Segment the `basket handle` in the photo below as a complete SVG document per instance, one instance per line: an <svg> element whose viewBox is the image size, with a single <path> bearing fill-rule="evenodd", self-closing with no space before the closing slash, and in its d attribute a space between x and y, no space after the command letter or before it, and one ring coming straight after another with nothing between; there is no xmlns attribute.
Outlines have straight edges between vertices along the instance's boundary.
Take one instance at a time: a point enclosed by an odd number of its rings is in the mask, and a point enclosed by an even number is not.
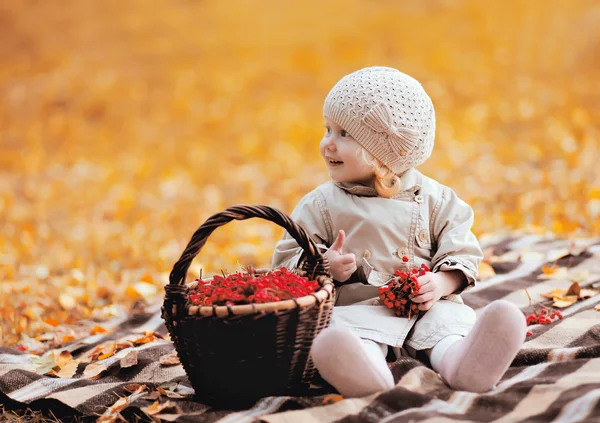
<svg viewBox="0 0 600 423"><path fill-rule="evenodd" d="M295 223L289 216L275 208L263 205L254 206L246 205L236 205L215 214L206 220L193 235L187 246L174 266L169 278L169 284L182 286L185 282L185 277L192 261L202 248L213 231L219 227L233 220L244 220L257 217L270 221L286 229L304 251L303 255L307 259L303 270L310 271L314 274L328 274L328 265L327 261L314 242L303 228Z"/></svg>

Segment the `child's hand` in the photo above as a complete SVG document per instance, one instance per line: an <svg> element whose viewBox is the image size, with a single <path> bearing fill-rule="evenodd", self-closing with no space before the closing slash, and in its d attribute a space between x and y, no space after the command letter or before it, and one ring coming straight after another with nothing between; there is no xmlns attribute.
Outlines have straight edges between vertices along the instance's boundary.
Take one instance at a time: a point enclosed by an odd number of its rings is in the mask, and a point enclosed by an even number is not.
<svg viewBox="0 0 600 423"><path fill-rule="evenodd" d="M419 304L418 306L419 310L426 311L430 309L436 301L443 297L454 293L459 289L466 286L467 280L463 273L459 270L452 270L433 273L429 272L418 278L420 289L418 294L412 298L412 301Z"/></svg>
<svg viewBox="0 0 600 423"><path fill-rule="evenodd" d="M413 302L418 304L418 309L422 311L426 311L430 309L436 301L438 301L443 295L440 288L440 273L427 272L425 275L419 277L418 280L420 287L419 293L411 299Z"/></svg>
<svg viewBox="0 0 600 423"><path fill-rule="evenodd" d="M340 230L337 237L332 245L324 254L327 258L329 262L331 275L336 281L343 282L347 281L353 273L357 270L356 259L354 253L343 254L343 246L345 239L345 231Z"/></svg>

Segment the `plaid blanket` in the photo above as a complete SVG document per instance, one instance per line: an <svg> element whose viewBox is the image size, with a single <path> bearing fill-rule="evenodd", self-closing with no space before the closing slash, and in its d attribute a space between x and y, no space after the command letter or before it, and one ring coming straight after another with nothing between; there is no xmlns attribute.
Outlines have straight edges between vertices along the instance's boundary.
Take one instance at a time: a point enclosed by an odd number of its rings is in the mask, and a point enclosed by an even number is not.
<svg viewBox="0 0 600 423"><path fill-rule="evenodd" d="M404 356L391 365L396 383L395 389L365 398L347 399L322 389L310 397L271 397L260 400L251 409L240 411L216 410L194 401L192 389L181 366L160 364L161 358L174 350L171 342L160 337L167 333L159 314L159 305L132 320L112 322L113 332L74 341L70 348L73 357L81 358L108 341L132 339L146 331L157 332L151 341L124 349L114 356L105 359L105 371L97 378L83 376L85 365L80 364L74 376L68 379L35 374L31 355L12 349L0 348L0 402L36 408L50 408L87 416L100 415L99 421L116 421L122 416L129 421L134 415L148 415L155 421L235 422L306 423L312 422L485 421L516 422L552 421L557 422L600 421L600 312L594 308L600 303L600 295L584 299L562 310L564 318L549 325L529 326L532 334L497 387L491 392L479 394L451 390L436 373L416 360ZM597 288L600 284L600 239L580 239L574 242L541 235L513 235L495 239L481 239L495 274L462 295L466 303L478 311L492 300L503 298L516 304L526 313L530 309L525 287L533 299L547 305L553 303L539 295L557 288L567 289L573 279L579 280L581 288ZM120 360L132 351L137 351L137 362L122 367ZM567 274L550 274L548 263L569 269Z"/></svg>

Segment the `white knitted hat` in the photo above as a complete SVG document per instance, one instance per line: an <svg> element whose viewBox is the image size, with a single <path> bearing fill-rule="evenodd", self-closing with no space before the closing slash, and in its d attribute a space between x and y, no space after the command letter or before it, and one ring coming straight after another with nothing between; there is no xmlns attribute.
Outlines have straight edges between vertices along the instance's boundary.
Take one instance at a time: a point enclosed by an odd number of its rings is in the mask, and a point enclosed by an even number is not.
<svg viewBox="0 0 600 423"><path fill-rule="evenodd" d="M407 169L418 166L428 159L433 149L435 133L435 113L431 99L417 80L395 69L386 67L369 67L354 72L341 79L329 93L325 100L323 112L324 117L333 120L345 130L366 150L397 174L401 174Z"/></svg>

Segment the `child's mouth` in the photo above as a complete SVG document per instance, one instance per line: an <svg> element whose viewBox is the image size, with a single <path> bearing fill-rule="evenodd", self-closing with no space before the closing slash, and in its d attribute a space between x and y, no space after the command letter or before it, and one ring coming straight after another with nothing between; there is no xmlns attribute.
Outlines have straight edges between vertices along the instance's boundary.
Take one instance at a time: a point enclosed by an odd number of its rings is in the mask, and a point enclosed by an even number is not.
<svg viewBox="0 0 600 423"><path fill-rule="evenodd" d="M338 161L329 159L328 162L330 166L335 166L342 165L343 163L343 161Z"/></svg>

